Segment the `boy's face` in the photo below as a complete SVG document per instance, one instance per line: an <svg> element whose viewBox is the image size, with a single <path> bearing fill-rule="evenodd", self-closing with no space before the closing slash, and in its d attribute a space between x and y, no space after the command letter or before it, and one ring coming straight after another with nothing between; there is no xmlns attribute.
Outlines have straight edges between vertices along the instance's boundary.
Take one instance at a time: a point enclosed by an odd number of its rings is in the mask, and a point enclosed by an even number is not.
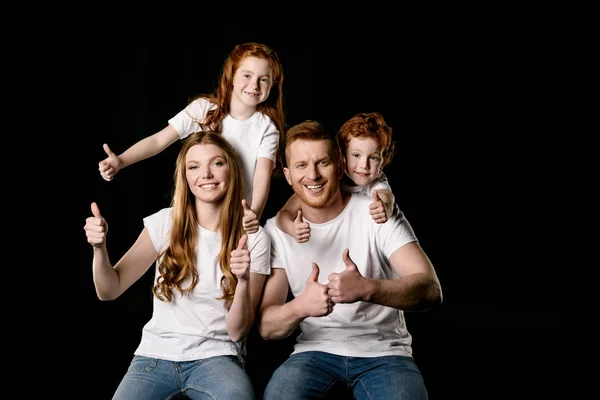
<svg viewBox="0 0 600 400"><path fill-rule="evenodd" d="M360 186L368 184L379 175L382 161L382 151L380 145L374 140L370 138L352 138L348 144L345 154L346 168L346 174L355 184Z"/></svg>

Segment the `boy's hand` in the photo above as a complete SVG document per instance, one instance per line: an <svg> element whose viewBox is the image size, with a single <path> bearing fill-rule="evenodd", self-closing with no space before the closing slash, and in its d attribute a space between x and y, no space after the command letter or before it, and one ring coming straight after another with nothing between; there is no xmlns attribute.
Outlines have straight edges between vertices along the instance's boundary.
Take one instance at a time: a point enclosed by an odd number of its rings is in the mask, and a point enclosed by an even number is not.
<svg viewBox="0 0 600 400"><path fill-rule="evenodd" d="M375 222L379 224L387 222L387 217L385 207L385 205L379 196L377 190L373 190L373 203L371 203L369 207L370 209L370 213Z"/></svg>

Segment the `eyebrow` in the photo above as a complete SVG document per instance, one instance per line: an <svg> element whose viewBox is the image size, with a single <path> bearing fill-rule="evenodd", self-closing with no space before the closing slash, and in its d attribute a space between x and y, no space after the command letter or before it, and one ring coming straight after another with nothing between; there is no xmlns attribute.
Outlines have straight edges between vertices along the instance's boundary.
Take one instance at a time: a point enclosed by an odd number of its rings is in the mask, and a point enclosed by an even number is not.
<svg viewBox="0 0 600 400"><path fill-rule="evenodd" d="M209 158L209 162L212 162L216 160L217 159L219 159L225 162L226 162L226 160L224 156L218 155L219 156L215 156L210 159ZM185 162L185 165L192 164L192 163L196 164L200 163L199 161L195 160L190 160Z"/></svg>
<svg viewBox="0 0 600 400"><path fill-rule="evenodd" d="M254 74L254 72L250 70L246 69L240 69L240 71L244 73L244 72L247 73ZM271 73L269 71L269 73L261 75L258 76L265 77L269 77L269 78L271 77Z"/></svg>

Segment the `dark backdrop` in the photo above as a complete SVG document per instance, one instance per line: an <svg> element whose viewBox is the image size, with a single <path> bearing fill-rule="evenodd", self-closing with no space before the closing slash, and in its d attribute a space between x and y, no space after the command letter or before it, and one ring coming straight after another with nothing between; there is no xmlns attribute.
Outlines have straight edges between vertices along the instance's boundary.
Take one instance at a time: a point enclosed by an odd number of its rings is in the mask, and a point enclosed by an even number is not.
<svg viewBox="0 0 600 400"><path fill-rule="evenodd" d="M407 38L371 29L367 32L335 32L321 36L259 32L219 34L207 40L189 38L177 47L160 44L99 45L92 51L85 51L85 63L94 64L97 71L82 79L86 95L75 99L89 123L77 133L76 178L68 212L75 220L68 230L75 233L73 270L79 295L73 309L84 306L86 311L67 315L75 327L71 336L84 338L85 345L71 343L67 349L78 357L86 353L94 358L83 368L81 382L100 399L109 399L126 370L140 338L141 329L151 314L152 270L114 302L100 302L95 295L91 272L92 252L82 229L94 200L109 223L108 250L114 264L134 242L143 228L142 218L169 205L174 164L180 146L179 142L160 154L121 171L112 183L103 181L97 170L105 142L118 154L140 139L160 130L196 93L213 91L224 59L235 44L250 41L266 42L278 52L285 71L284 98L289 126L307 119L319 120L333 132L357 112L380 111L393 129L397 153L386 171L398 202L436 268L445 296L441 308L420 314L407 313L408 327L414 338L414 356L424 376L431 399L519 397L553 391L552 360L561 326L550 282L549 263L537 232L541 218L537 216L535 196L541 185L539 171L547 167L536 158L536 120L539 116L539 100L544 97L536 54L524 43L499 34L477 34L459 30L413 33ZM290 341L265 343L253 332L249 340L249 369L260 389L272 371L291 351ZM274 179L264 217L272 217L291 193L284 179Z"/></svg>

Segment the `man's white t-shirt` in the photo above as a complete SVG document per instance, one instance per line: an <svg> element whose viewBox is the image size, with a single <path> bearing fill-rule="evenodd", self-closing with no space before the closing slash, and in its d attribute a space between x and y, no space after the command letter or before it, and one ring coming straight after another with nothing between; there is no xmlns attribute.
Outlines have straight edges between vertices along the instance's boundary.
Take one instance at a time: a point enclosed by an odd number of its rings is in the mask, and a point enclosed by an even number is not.
<svg viewBox="0 0 600 400"><path fill-rule="evenodd" d="M256 163L257 158L270 158L275 164L279 143L280 132L274 122L266 115L258 111L246 120L236 120L228 114L221 122L221 133L238 153L241 163L242 175L245 186L245 198L252 206L252 193ZM177 130L181 141L191 134L201 130L199 122L204 122L208 111L215 108L214 104L203 98L199 98L192 102L184 109L167 122Z"/></svg>
<svg viewBox="0 0 600 400"><path fill-rule="evenodd" d="M342 212L334 219L322 224L310 223L311 235L309 242L299 243L291 236L277 228L274 217L266 221L265 228L271 239L271 267L285 269L290 287L295 298L303 292L306 282L312 271L312 261L320 267L318 282L326 285L330 273L343 272L346 268L342 258L343 251L348 247L350 256L364 277L376 279L394 279L398 277L388 259L399 248L417 239L409 223L398 208L385 224L376 224L369 213L369 205L373 200L366 196L351 194L351 198ZM407 329L403 311L385 306L360 301L348 304L336 304L332 313L323 317L309 317L299 324L301 333L298 337L292 354L308 351L321 351L343 356L372 357L391 355L412 356L411 337Z"/></svg>
<svg viewBox="0 0 600 400"><path fill-rule="evenodd" d="M199 238L196 250L196 257L199 282L189 295L183 295L175 289L173 302L164 302L153 296L153 313L151 319L143 326L141 341L134 354L172 361L187 361L222 355L236 355L242 362L245 355L244 341L234 343L227 333L226 322L227 311L224 300L215 300L223 294L220 285L222 274L219 265L218 258L221 247L221 234L199 227ZM270 275L270 238L260 226L258 232L248 235L247 247L251 255L251 271L256 273ZM144 218L144 224L150 235L152 242L159 253L168 247L172 222L172 207L161 209L156 213ZM159 275L157 261L154 277L154 283Z"/></svg>

